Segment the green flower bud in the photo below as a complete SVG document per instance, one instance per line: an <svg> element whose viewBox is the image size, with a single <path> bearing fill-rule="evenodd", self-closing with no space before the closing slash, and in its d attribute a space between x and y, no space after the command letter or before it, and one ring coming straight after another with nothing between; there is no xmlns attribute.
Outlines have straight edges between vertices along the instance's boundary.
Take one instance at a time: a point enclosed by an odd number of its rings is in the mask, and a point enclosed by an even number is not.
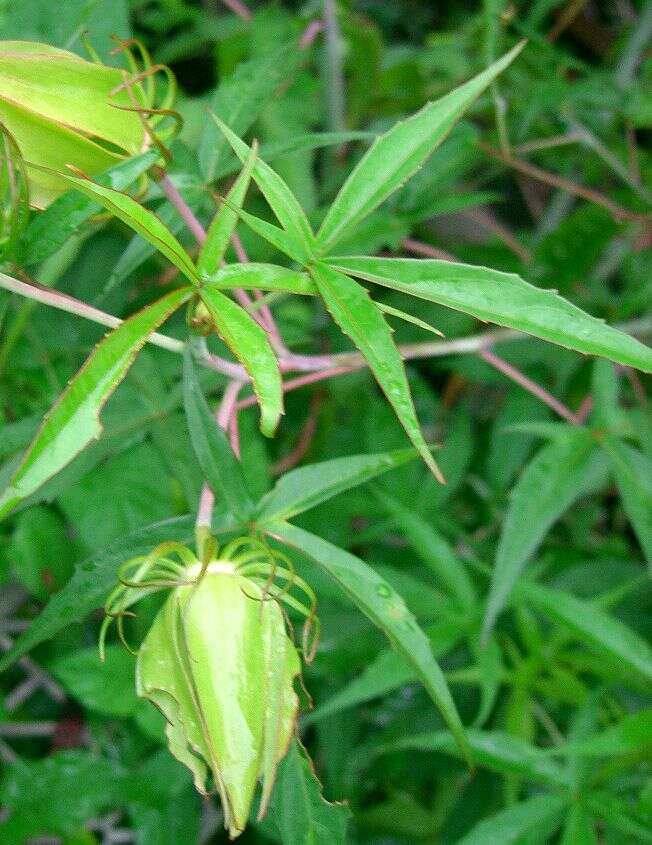
<svg viewBox="0 0 652 845"><path fill-rule="evenodd" d="M17 41L0 42L0 120L12 134L26 163L61 172L70 164L92 177L111 167L124 158L141 152L150 146L153 136L145 119L146 115L158 113L154 106L155 89L152 76L160 66L149 67L140 74L133 58L129 53L132 75L123 69L87 61L72 53L43 44ZM30 202L34 208L44 208L70 186L54 174L28 167L30 186ZM173 95L171 81L168 92ZM141 51L147 64L147 54Z"/></svg>
<svg viewBox="0 0 652 845"><path fill-rule="evenodd" d="M23 160L15 140L5 126L0 123L0 262L12 257L17 240L27 221L29 215L27 177Z"/></svg>
<svg viewBox="0 0 652 845"><path fill-rule="evenodd" d="M162 544L148 556L128 562L122 570L122 582L110 596L106 606L107 617L101 636L101 650L108 623L117 617L120 631L127 608L135 603L134 589L142 589L142 595L164 587L173 587L136 655L136 694L151 701L165 715L168 745L173 755L191 770L196 788L204 795L208 792L209 774L221 799L226 826L232 839L244 830L250 814L258 780L263 784L258 818L266 813L279 763L288 751L300 704L293 684L301 669L300 657L287 631L281 600L308 617L304 633L304 649L314 617L314 593L294 572L288 559L254 538L239 538L217 554L214 542L204 542L201 563L187 548L175 543ZM288 593L291 586L298 586L309 599L310 608Z"/></svg>

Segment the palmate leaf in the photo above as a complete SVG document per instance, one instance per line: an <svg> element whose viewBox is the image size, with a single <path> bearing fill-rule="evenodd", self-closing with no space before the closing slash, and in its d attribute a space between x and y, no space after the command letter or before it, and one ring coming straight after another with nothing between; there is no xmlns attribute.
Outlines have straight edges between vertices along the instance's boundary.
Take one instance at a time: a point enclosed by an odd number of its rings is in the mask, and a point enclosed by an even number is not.
<svg viewBox="0 0 652 845"><path fill-rule="evenodd" d="M595 651L604 655L648 682L652 682L652 649L646 640L622 622L592 603L578 599L566 592L535 584L525 583L519 587L519 594L528 605L551 620L575 633L581 641L589 646Z"/></svg>
<svg viewBox="0 0 652 845"><path fill-rule="evenodd" d="M412 448L376 454L347 456L301 467L284 474L277 482L273 489L260 500L257 507L257 520L259 524L270 520L289 519L324 502L341 493L379 476L414 459L416 455Z"/></svg>
<svg viewBox="0 0 652 845"><path fill-rule="evenodd" d="M652 461L644 454L634 449L618 438L608 435L602 439L602 444L608 457L621 496L623 507L633 527L652 573Z"/></svg>
<svg viewBox="0 0 652 845"><path fill-rule="evenodd" d="M524 470L512 491L509 506L501 532L483 624L483 639L487 638L498 615L504 607L526 562L536 549L551 526L594 481L604 473L604 460L588 430L568 426L555 440L542 448Z"/></svg>
<svg viewBox="0 0 652 845"><path fill-rule="evenodd" d="M364 288L352 279L322 263L316 263L309 271L330 314L345 334L351 338L364 357L409 437L432 472L441 483L445 481L422 435L410 391L402 359L392 337L392 333L383 316Z"/></svg>
<svg viewBox="0 0 652 845"><path fill-rule="evenodd" d="M238 214L242 207L249 184L257 153L257 145L254 144L241 172L231 188L224 203L218 210L214 217L208 230L206 239L201 248L197 261L197 270L202 277L215 271L219 268L236 226L238 219Z"/></svg>
<svg viewBox="0 0 652 845"><path fill-rule="evenodd" d="M521 331L585 354L596 355L652 373L652 349L626 334L589 315L552 291L539 289L514 274L452 262L426 259L403 259L364 257L339 257L325 259L329 265L345 273L472 315L478 319Z"/></svg>
<svg viewBox="0 0 652 845"><path fill-rule="evenodd" d="M314 236L309 222L302 207L282 177L259 158L256 162L253 171L253 178L266 199L281 225L301 250L301 261L306 262L313 256ZM216 115L212 114L212 117L242 163L246 162L251 153L251 148L244 142Z"/></svg>
<svg viewBox="0 0 652 845"><path fill-rule="evenodd" d="M347 231L354 227L412 176L444 139L469 106L514 59L525 45L519 44L483 72L436 102L430 103L414 115L401 122L377 139L349 176L330 208L317 235L317 241L321 254L327 253Z"/></svg>
<svg viewBox="0 0 652 845"><path fill-rule="evenodd" d="M198 462L211 488L216 495L221 495L234 517L245 520L251 516L253 504L247 491L241 465L237 459L223 430L217 425L204 396L193 363L191 350L187 347L184 356L184 402L191 440Z"/></svg>
<svg viewBox="0 0 652 845"><path fill-rule="evenodd" d="M238 135L244 135L256 121L263 108L268 104L274 93L299 65L301 59L300 52L285 45L279 49L270 51L261 56L239 63L233 74L221 83L210 101L210 110L216 114ZM229 143L213 122L206 121L199 144L199 161L204 179L212 183L216 178L229 174L224 172L230 153Z"/></svg>
<svg viewBox="0 0 652 845"><path fill-rule="evenodd" d="M283 412L283 401L282 382L277 359L265 331L245 310L216 288L205 286L200 291L201 299L209 312L218 334L242 364L249 375L260 407L260 430L267 436L273 436Z"/></svg>
<svg viewBox="0 0 652 845"><path fill-rule="evenodd" d="M106 401L124 378L136 355L153 332L191 296L192 288L186 287L171 292L126 320L111 332L97 345L84 365L72 380L47 415L21 463L0 498L0 519L66 465L89 443L100 436L102 430L99 414Z"/></svg>
<svg viewBox="0 0 652 845"><path fill-rule="evenodd" d="M91 180L60 173L59 176L93 199L129 226L170 260L191 283L196 284L198 280L197 271L187 252L165 225L151 212L127 194L97 184Z"/></svg>
<svg viewBox="0 0 652 845"><path fill-rule="evenodd" d="M443 674L434 656L428 638L395 590L385 580L360 559L321 538L287 522L278 521L267 525L265 530L272 537L295 548L310 558L336 581L342 590L387 637L395 650L408 662L440 711L442 716L467 760L471 762L471 755L465 731Z"/></svg>

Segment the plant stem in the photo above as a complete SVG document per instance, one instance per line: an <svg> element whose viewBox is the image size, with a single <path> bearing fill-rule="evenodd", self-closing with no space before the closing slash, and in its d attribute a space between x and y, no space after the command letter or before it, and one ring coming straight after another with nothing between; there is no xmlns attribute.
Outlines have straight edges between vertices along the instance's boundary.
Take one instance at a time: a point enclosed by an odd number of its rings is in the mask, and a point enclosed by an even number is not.
<svg viewBox="0 0 652 845"><path fill-rule="evenodd" d="M235 14L243 19L248 21L252 19L252 14L248 7L240 0L222 0L223 4Z"/></svg>
<svg viewBox="0 0 652 845"><path fill-rule="evenodd" d="M578 416L546 390L506 361L487 349L483 349L478 352L479 357L539 399L563 418L574 425L580 425L580 420Z"/></svg>
<svg viewBox="0 0 652 845"><path fill-rule="evenodd" d="M16 293L36 302L49 305L65 312L71 313L112 329L120 325L124 321L59 291L42 286L36 283L26 283L0 272L0 288ZM202 364L232 378L246 378L245 368L207 352L197 360ZM148 338L149 343L177 354L183 354L185 342L154 332Z"/></svg>
<svg viewBox="0 0 652 845"><path fill-rule="evenodd" d="M199 244L203 244L207 236L206 231L167 174L163 174L160 179L160 183L168 199L179 213ZM285 348L269 308L264 305L259 314L252 312L252 317L268 332L271 341L277 352L285 351ZM239 261L247 264L248 258L237 233L233 232L231 241ZM250 308L252 301L247 292L240 288L235 288L233 292L238 302L246 309Z"/></svg>
<svg viewBox="0 0 652 845"><path fill-rule="evenodd" d="M412 360L476 352L501 342L527 339L529 335L510 329L498 329L492 331L449 340L400 345L399 349L404 360ZM28 284L0 272L0 287L34 300L83 317L97 323L113 328L121 324L122 320L63 293L33 284ZM365 361L359 353L352 352L325 356L303 356L293 355L279 362L283 371L319 371L329 368L344 368L348 371L366 366ZM197 357L198 362L232 378L246 382L249 378L241 366L207 352ZM639 336L646 336L652 333L652 317L644 317L615 325L618 329ZM177 354L184 354L185 342L158 333L152 333L148 339L149 343Z"/></svg>
<svg viewBox="0 0 652 845"><path fill-rule="evenodd" d="M616 222L631 221L643 222L646 218L642 215L634 212L614 202L599 192L578 184L526 162L511 156L506 156L500 151L480 142L479 146L490 156L499 160L518 171L526 175L594 203L604 208L610 212Z"/></svg>
<svg viewBox="0 0 652 845"><path fill-rule="evenodd" d="M324 28L324 24L321 18L310 22L304 31L299 41L299 45L300 49L308 49L312 44L318 35Z"/></svg>
<svg viewBox="0 0 652 845"><path fill-rule="evenodd" d="M236 412L238 395L243 386L243 381L233 380L227 384L219 407L216 416L216 422L224 431L228 432L232 418ZM196 519L196 528L211 529L213 510L215 500L213 492L207 482L203 483ZM231 444L235 454L239 458L239 445L232 440Z"/></svg>
<svg viewBox="0 0 652 845"><path fill-rule="evenodd" d="M332 131L342 131L345 126L345 107L343 61L343 48L341 35L337 18L335 0L324 0L324 24L325 28L327 92L329 111L329 123Z"/></svg>

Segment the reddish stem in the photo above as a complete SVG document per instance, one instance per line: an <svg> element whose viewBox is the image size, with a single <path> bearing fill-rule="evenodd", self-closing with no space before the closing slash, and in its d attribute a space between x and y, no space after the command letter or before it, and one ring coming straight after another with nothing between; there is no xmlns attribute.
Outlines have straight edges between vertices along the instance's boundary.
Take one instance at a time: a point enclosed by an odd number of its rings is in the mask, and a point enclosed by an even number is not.
<svg viewBox="0 0 652 845"><path fill-rule="evenodd" d="M403 238L402 245L405 250L414 254L430 258L449 261L454 261L458 260L454 256L447 252L431 245L411 238Z"/></svg>
<svg viewBox="0 0 652 845"><path fill-rule="evenodd" d="M227 384L219 407L216 416L216 422L224 431L228 432L233 418L237 418L237 397L243 385L242 381L234 380ZM210 528L212 524L212 518L214 503L214 494L208 483L204 482L201 492L196 521L196 528ZM235 441L231 431L231 444L236 457L240 458L236 424Z"/></svg>
<svg viewBox="0 0 652 845"><path fill-rule="evenodd" d="M300 49L308 49L312 44L320 32L322 32L324 28L324 23L321 19L317 19L310 22L304 31L299 41L299 45Z"/></svg>
<svg viewBox="0 0 652 845"><path fill-rule="evenodd" d="M312 373L292 379L290 379L283 383L283 392L286 393L304 386L351 372L367 366L363 363L347 366L338 366ZM257 405L257 400L255 395L251 395L238 402L236 408L240 410Z"/></svg>
<svg viewBox="0 0 652 845"><path fill-rule="evenodd" d="M497 356L489 350L479 350L478 355L485 361L538 398L552 409L560 416L574 425L580 425L581 421L578 416L546 390L503 359Z"/></svg>
<svg viewBox="0 0 652 845"><path fill-rule="evenodd" d="M248 7L240 0L222 0L223 4L235 14L243 19L248 21L252 19L252 14Z"/></svg>

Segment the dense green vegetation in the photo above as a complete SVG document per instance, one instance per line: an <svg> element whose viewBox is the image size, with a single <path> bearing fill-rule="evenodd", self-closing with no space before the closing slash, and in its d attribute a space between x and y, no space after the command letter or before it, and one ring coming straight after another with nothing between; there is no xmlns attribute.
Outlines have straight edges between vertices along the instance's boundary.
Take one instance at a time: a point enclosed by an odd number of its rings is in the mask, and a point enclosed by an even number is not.
<svg viewBox="0 0 652 845"><path fill-rule="evenodd" d="M296 3L170 0L8 0L0 6L0 618L0 842L208 844L239 834L241 843L517 845L652 842L652 589L651 235L652 3L353 0ZM245 773L239 764L249 742L260 752ZM302 709L286 755L296 701ZM243 718L254 736L240 743Z"/></svg>

